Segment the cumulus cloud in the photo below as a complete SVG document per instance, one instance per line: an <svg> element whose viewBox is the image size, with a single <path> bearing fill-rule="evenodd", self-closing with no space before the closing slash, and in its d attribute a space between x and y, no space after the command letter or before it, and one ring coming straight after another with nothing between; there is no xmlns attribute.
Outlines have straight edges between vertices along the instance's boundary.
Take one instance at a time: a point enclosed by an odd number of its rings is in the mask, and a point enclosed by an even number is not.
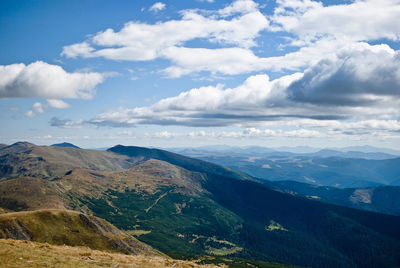
<svg viewBox="0 0 400 268"><path fill-rule="evenodd" d="M204 71L216 74L233 75L265 70L280 71L301 71L320 60L328 54L334 57L336 52L344 47L356 46L360 43L383 39L398 41L400 37L400 2L396 0L371 0L355 1L350 3L324 6L322 2L307 0L277 0L273 15L267 16L262 14L257 3L251 0L237 0L221 9L212 11L196 10L183 10L181 19L150 24L139 22L129 22L119 31L108 29L97 34L83 42L64 47L62 55L69 57L102 57L113 60L144 61L154 60L159 58L168 59L172 64L163 71L167 76L173 78ZM264 31L275 32L288 42L280 45L298 47L298 50L293 50L280 56L262 57L256 55L253 48L257 46L256 38ZM216 44L216 48L202 47L195 48L185 46L186 42L200 39Z"/></svg>
<svg viewBox="0 0 400 268"><path fill-rule="evenodd" d="M149 10L154 12L158 12L165 9L166 7L166 5L164 3L160 2L156 2L156 3L152 5L149 9Z"/></svg>
<svg viewBox="0 0 400 268"><path fill-rule="evenodd" d="M32 107L25 115L30 118L34 118L35 117L39 114L45 113L44 112L44 108L43 104L39 102L35 102Z"/></svg>
<svg viewBox="0 0 400 268"><path fill-rule="evenodd" d="M100 125L123 126L133 126L139 124L175 125L196 126L244 126L262 122L301 119L335 120L352 119L362 120L377 119L390 119L400 116L398 108L400 103L400 74L399 53L384 45L372 45L364 44L347 51L343 51L335 57L323 59L302 72L296 73L271 80L268 75L263 74L251 76L241 85L233 88L226 88L221 84L196 88L181 93L177 96L163 99L149 107L139 107L131 109L121 108L117 110L103 113L90 120L91 124Z"/></svg>
<svg viewBox="0 0 400 268"><path fill-rule="evenodd" d="M216 74L234 75L259 71L268 70L278 72L286 70L293 71L298 71L305 67L316 63L323 57L328 57L335 58L337 52L359 46L361 44L348 44L338 41L332 42L331 40L323 39L309 46L303 47L297 51L288 53L282 56L268 57L260 57L255 55L251 49L237 47L227 48L217 48L213 49L203 48L169 47L162 52L163 58L169 59L172 65L164 70L165 74L169 77L174 78L189 74L203 71L207 71Z"/></svg>
<svg viewBox="0 0 400 268"><path fill-rule="evenodd" d="M237 0L223 9L206 14L201 14L201 12L196 10L185 10L181 12L182 19L178 20L172 20L150 24L132 21L125 24L123 28L119 31L108 29L102 32L96 34L88 40L81 43L74 44L64 47L62 54L67 57L102 57L113 60L145 61L163 57L165 49L176 46L182 46L185 42L197 39L203 39L209 42L224 45L232 45L244 48L248 48L256 45L255 38L257 38L262 30L266 29L268 25L268 21L264 15L257 9L257 4L250 0ZM224 18L229 15L233 16L228 19ZM95 50L95 46L100 48Z"/></svg>
<svg viewBox="0 0 400 268"><path fill-rule="evenodd" d="M90 46L87 42L81 42L83 43L79 43L63 47L63 50L61 54L62 56L66 56L71 58L75 58L79 56L85 58L95 57L96 56L91 53L96 50Z"/></svg>
<svg viewBox="0 0 400 268"><path fill-rule="evenodd" d="M57 99L49 99L48 98L47 103L50 107L60 109L64 109L70 107L69 104L61 100Z"/></svg>
<svg viewBox="0 0 400 268"><path fill-rule="evenodd" d="M96 86L104 81L105 75L100 73L92 72L88 73L78 72L71 73L67 72L61 67L57 65L52 65L41 61L37 61L28 65L22 63L7 65L0 65L0 98L44 98L48 99L71 98L82 98L86 99L90 98L94 95Z"/></svg>
<svg viewBox="0 0 400 268"><path fill-rule="evenodd" d="M399 40L400 36L400 2L397 0L368 0L352 1L352 3L346 4L325 6L320 2L308 0L277 0L277 7L271 20L272 24L270 29L274 31L283 31L297 35L297 44L304 42L311 42L329 36L339 39L344 39L348 41L357 41L376 40L384 38L395 40Z"/></svg>
<svg viewBox="0 0 400 268"><path fill-rule="evenodd" d="M391 49L386 45L370 46L365 44L356 50L342 52L334 59L324 59L308 69L304 74L303 78L291 84L288 90L289 98L296 102L304 102L321 105L348 106L361 106L374 104L379 102L392 101L392 97L396 98L400 97L400 53Z"/></svg>
<svg viewBox="0 0 400 268"><path fill-rule="evenodd" d="M84 120L73 121L69 119L61 119L57 117L52 117L49 122L50 126L62 128L81 128L85 126L87 127L87 125L85 124Z"/></svg>
<svg viewBox="0 0 400 268"><path fill-rule="evenodd" d="M47 104L43 104L39 102L35 102L30 110L27 111L25 115L30 118L33 118L40 114L44 113L45 111L48 107L59 109L64 109L70 107L69 104L61 100L55 99L48 99L47 102Z"/></svg>
<svg viewBox="0 0 400 268"><path fill-rule="evenodd" d="M178 77L195 72L208 71L215 74L219 73L233 75L255 71L268 69L272 67L269 60L257 57L251 50L237 47L229 48L212 49L200 48L195 48L175 47L176 46L167 48L163 52L163 56L171 61L173 65L165 69L164 72L170 77Z"/></svg>
<svg viewBox="0 0 400 268"><path fill-rule="evenodd" d="M224 17L231 16L238 13L241 14L256 12L258 11L258 4L255 2L251 0L243 0L239 1L236 1L222 9L217 11L219 14Z"/></svg>

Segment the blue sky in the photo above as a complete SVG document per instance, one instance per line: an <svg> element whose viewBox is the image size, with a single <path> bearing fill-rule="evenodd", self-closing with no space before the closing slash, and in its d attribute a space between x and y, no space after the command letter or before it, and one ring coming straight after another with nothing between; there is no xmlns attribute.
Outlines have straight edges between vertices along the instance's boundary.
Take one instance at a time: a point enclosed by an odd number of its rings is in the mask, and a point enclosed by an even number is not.
<svg viewBox="0 0 400 268"><path fill-rule="evenodd" d="M0 142L9 144L23 139L40 145L66 141L88 148L108 147L117 144L168 147L195 146L220 144L239 145L336 147L365 144L400 149L400 56L399 52L400 24L400 0L321 1L302 0L172 1L34 1L6 0L0 2L0 118L3 126L0 131Z"/></svg>

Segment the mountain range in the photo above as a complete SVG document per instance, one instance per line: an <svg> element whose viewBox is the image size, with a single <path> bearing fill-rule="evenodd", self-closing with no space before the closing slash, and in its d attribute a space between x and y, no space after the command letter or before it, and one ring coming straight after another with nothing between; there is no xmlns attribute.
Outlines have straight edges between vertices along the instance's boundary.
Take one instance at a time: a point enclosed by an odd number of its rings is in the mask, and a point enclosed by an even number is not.
<svg viewBox="0 0 400 268"><path fill-rule="evenodd" d="M325 186L317 186L310 184L293 181L277 181L275 182L266 182L269 186L281 191L294 195L305 197L323 202L365 210L400 216L400 186L381 186L362 188L341 188Z"/></svg>
<svg viewBox="0 0 400 268"><path fill-rule="evenodd" d="M163 150L119 145L104 151L87 150L68 147L40 146L22 142L0 148L0 206L6 212L50 209L73 210L80 215L91 215L102 218L123 231L163 253L176 258L195 258L202 255L212 256L230 260L247 260L249 264L259 261L261 266L274 262L290 265L318 267L391 267L400 265L400 217L356 209L318 201L299 194L295 195L276 185L269 185L263 180L229 168Z"/></svg>
<svg viewBox="0 0 400 268"><path fill-rule="evenodd" d="M244 156L281 157L333 157L331 156L350 158L373 159L379 160L400 157L400 151L386 148L381 148L369 146L355 146L339 148L325 148L323 149L306 146L288 147L280 147L272 148L256 146L238 147L223 145L218 145L216 146L205 146L193 148L171 148L167 150L189 156L220 156L225 155Z"/></svg>
<svg viewBox="0 0 400 268"><path fill-rule="evenodd" d="M229 153L216 151L217 152L210 152L194 150L184 150L183 152L186 156L193 157L206 161L225 166L261 179L275 181L289 180L312 184L316 186L330 186L344 188L358 188L380 186L400 186L400 157L393 157L381 159L377 154L381 155L381 153L364 153L358 152L336 153L336 151L322 150L317 153L302 154L302 155L281 152L263 153L258 154L248 151L242 154ZM360 154L375 154L375 160L370 157L360 158Z"/></svg>

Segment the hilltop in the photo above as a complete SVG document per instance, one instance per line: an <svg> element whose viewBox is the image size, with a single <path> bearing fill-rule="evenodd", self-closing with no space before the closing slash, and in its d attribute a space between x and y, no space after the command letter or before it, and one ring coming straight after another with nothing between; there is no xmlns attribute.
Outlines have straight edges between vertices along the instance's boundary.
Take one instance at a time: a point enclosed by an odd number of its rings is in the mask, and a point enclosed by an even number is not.
<svg viewBox="0 0 400 268"><path fill-rule="evenodd" d="M161 256L161 254L147 245L128 235L106 221L97 217L83 214L75 211L57 210L38 210L36 211L19 212L0 214L0 238L4 238L20 240L27 240L58 245L84 246L95 249L128 254L155 256Z"/></svg>
<svg viewBox="0 0 400 268"><path fill-rule="evenodd" d="M73 144L65 142L62 143L54 144L50 145L56 147L69 147L79 149L81 148Z"/></svg>

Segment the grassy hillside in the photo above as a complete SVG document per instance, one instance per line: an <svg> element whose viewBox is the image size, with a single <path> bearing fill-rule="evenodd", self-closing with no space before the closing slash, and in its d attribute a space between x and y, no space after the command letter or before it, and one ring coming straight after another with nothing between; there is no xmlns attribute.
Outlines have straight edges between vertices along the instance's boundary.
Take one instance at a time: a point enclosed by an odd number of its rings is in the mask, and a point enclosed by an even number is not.
<svg viewBox="0 0 400 268"><path fill-rule="evenodd" d="M44 242L57 245L84 246L95 249L132 254L152 255L161 255L157 251L119 230L114 226L102 219L92 216L85 215L75 211L55 210L38 210L36 211L20 212L0 214L0 238L7 238L21 240L28 240L40 242Z"/></svg>
<svg viewBox="0 0 400 268"><path fill-rule="evenodd" d="M202 255L211 255L222 258L239 258L269 262L276 262L295 265L319 267L388 267L400 265L400 217L365 212L322 203L276 191L258 182L251 177L213 164L155 149L118 146L114 152L107 152L112 159L122 159L131 165L128 169L107 170L84 168L78 166L56 179L49 177L27 177L23 171L15 178L10 177L0 180L0 206L10 210L30 210L31 206L44 207L57 203L67 208L95 215L107 220L119 228L171 256ZM41 168L33 165L30 170L40 174ZM96 151L78 150L82 156ZM20 151L3 157L8 160ZM62 158L56 158L48 162L62 162ZM106 157L102 152L92 159ZM55 148L65 153L65 149L76 150L72 148ZM45 150L49 147L41 147L32 151ZM55 200L51 202L46 202L46 196ZM55 165L48 165L51 173Z"/></svg>
<svg viewBox="0 0 400 268"><path fill-rule="evenodd" d="M46 243L0 239L0 259L1 267L7 268L16 267L56 267L60 268L69 267L156 267L168 267L193 268L202 267L206 268L217 267L224 267L213 265L200 265L192 261L187 261L175 260L159 256L151 256L137 255L135 256L101 251L83 247L57 246Z"/></svg>
<svg viewBox="0 0 400 268"><path fill-rule="evenodd" d="M18 177L18 178L7 180L0 180L0 206L11 211L18 211L42 209L70 209L70 201L63 191L53 182L39 178L31 177Z"/></svg>
<svg viewBox="0 0 400 268"><path fill-rule="evenodd" d="M255 259L269 260L300 265L323 266L373 266L388 267L399 264L400 258L400 217L389 216L365 212L324 204L303 198L296 197L275 191L251 179L236 179L217 169L203 164L203 160L193 164L196 160L154 149L150 150L144 148L119 146L118 150L110 149L126 155L136 156L141 155L156 157L183 167L189 167L196 166L196 171L201 172L206 175L206 180L201 183L207 193L206 200L210 200L215 206L210 211L221 208L232 213L228 226L224 226L224 231L215 228L210 234L202 235L198 233L201 228L194 228L194 233L177 233L183 240L188 236L196 242L203 239L203 250L207 248L207 244L213 237L220 242L225 240L233 246L225 246L229 249L238 249L232 255ZM202 211L198 217L199 226L203 226L202 218L206 223L211 221L204 216L209 215L209 211ZM158 202L158 207L165 212L172 212L168 205L168 199L163 199L164 202ZM150 235L142 235L140 239L156 245L156 237L163 237L159 235L148 240ZM111 210L104 202L102 206L96 205L102 212ZM116 198L120 201L128 200L132 195L127 194ZM110 217L110 221L119 224L124 223ZM199 210L187 208L188 214ZM108 218L105 212L102 217Z"/></svg>
<svg viewBox="0 0 400 268"><path fill-rule="evenodd" d="M1 180L25 176L48 179L49 180L56 180L72 170L77 169L85 169L109 171L120 170L131 167L141 158L130 158L125 156L117 155L111 152L90 150L82 150L74 148L46 146L36 146L29 143L19 142L12 145L0 148L0 178Z"/></svg>

